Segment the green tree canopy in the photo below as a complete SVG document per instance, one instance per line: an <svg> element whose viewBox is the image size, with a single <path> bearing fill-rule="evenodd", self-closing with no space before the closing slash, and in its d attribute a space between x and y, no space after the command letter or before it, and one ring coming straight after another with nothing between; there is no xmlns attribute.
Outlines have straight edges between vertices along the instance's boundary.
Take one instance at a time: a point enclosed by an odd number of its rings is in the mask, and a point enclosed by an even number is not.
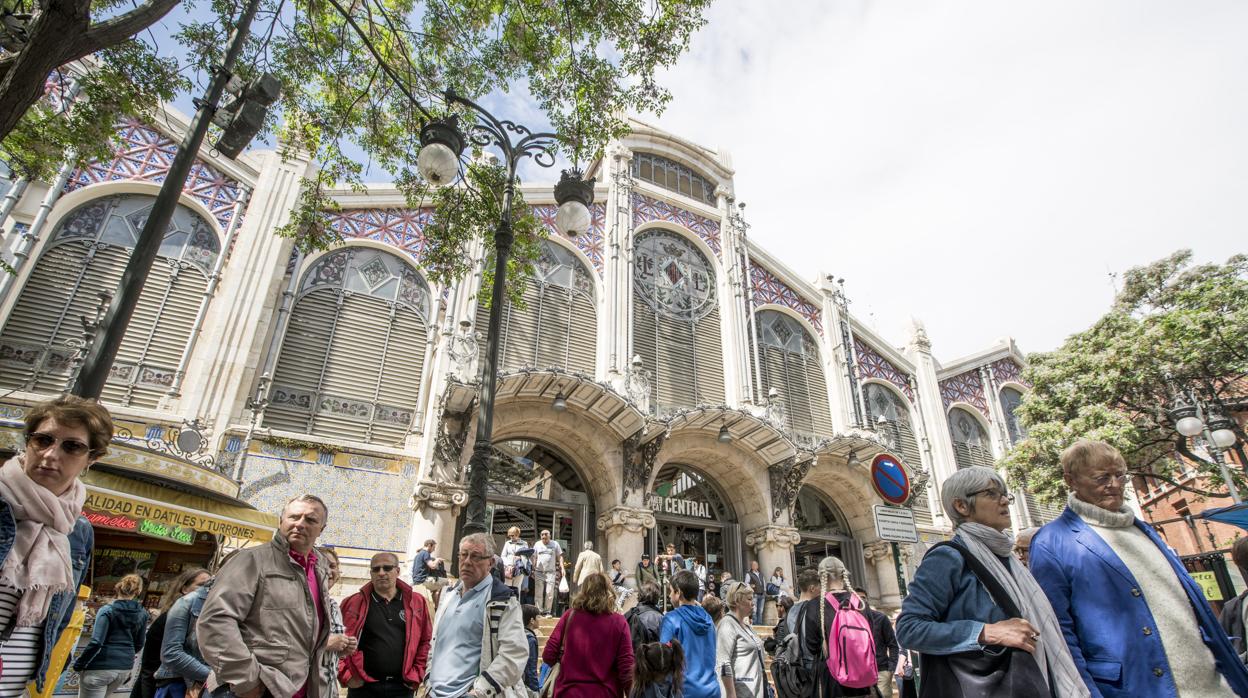
<svg viewBox="0 0 1248 698"><path fill-rule="evenodd" d="M1031 355L1024 375L1033 387L1017 412L1028 435L1009 452L1003 462L1012 481L1050 502L1064 499L1066 491L1059 462L1059 453L1078 438L1103 439L1123 452L1132 473L1170 478L1182 459L1210 478L1209 486L1216 490L1224 485L1219 468L1205 448L1196 448L1177 433L1170 412L1180 391L1187 391L1225 414L1248 408L1248 256L1236 255L1223 264L1193 264L1190 250L1183 250L1154 263L1127 271L1122 288L1109 311L1088 329L1073 335L1056 351ZM1231 466L1241 492L1246 480L1243 472ZM1245 436L1242 426L1234 425L1242 447Z"/></svg>
<svg viewBox="0 0 1248 698"><path fill-rule="evenodd" d="M520 0L505 3L470 0L262 0L248 45L236 71L244 80L268 71L282 81L280 107L270 112L267 134L279 136L284 149L310 153L319 169L302 190L300 206L282 233L295 237L303 249L322 248L338 240L322 216L336 207L326 191L344 185L360 188L366 167L376 167L390 173L413 207L431 200L416 169L420 128L428 119L449 113L441 95L449 88L474 100L491 93L519 93L532 100L560 136L562 152L575 164L597 156L608 141L625 133L627 113L660 112L672 96L656 80L656 72L675 63L704 19L702 15L711 0ZM192 87L181 72L206 76L221 58L242 0L213 0L198 7L188 0L169 16L178 22L177 38L187 53L183 64L160 57L151 32L141 32L96 54L77 101L55 99L8 106L22 111L12 132L0 132L0 156L18 175L46 178L66 159L106 158L114 125L125 116L150 117L159 102ZM488 237L497 219L497 190L482 185L499 182L498 168L478 164L454 194L433 196L436 220L425 262L434 281L448 281L468 270L467 242ZM525 279L526 255L545 232L532 218L517 220L517 273ZM0 53L0 69L37 49L56 56L81 56L45 33L17 54ZM36 1L35 22L67 0ZM94 0L89 7L101 14L123 5L117 0ZM150 0L156 4L143 17L168 10L172 0ZM59 61L41 72L59 82Z"/></svg>

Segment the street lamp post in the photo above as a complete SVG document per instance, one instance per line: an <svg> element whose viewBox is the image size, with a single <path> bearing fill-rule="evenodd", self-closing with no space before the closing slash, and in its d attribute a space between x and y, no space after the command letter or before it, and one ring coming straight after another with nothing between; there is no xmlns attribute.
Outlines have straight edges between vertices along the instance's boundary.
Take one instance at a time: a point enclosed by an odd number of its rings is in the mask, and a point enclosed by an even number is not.
<svg viewBox="0 0 1248 698"><path fill-rule="evenodd" d="M1222 456L1223 452L1235 446L1237 437L1233 430L1233 425L1228 417L1212 410L1197 397L1185 395L1185 391L1176 391L1173 407L1168 411L1177 432L1182 436L1188 438L1199 436L1203 438L1212 459L1218 466L1233 501L1237 503L1242 502L1240 494L1232 479L1230 471Z"/></svg>
<svg viewBox="0 0 1248 698"><path fill-rule="evenodd" d="M481 367L479 412L472 456L469 461L468 496L463 534L485 532L486 497L492 448L492 432L502 307L504 303L507 266L514 240L512 207L518 165L526 156L542 167L553 167L558 136L552 133L534 133L525 127L508 120L500 120L474 102L449 90L445 94L447 103L464 106L479 116L462 131L457 116L431 121L422 128L418 167L425 180L435 187L450 185L458 179L462 167L461 157L466 144L497 148L502 152L506 172L500 218L494 231L495 265L489 320L486 332L486 353ZM585 180L579 169L564 170L554 192L557 204L556 226L560 233L574 239L585 232L592 222L588 207L593 199L593 179Z"/></svg>

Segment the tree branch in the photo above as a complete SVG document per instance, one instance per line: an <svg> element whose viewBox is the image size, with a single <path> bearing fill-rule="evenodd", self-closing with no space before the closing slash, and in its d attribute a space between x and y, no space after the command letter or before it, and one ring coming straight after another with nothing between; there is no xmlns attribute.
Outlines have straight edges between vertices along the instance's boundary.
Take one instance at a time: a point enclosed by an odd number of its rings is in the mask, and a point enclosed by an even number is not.
<svg viewBox="0 0 1248 698"><path fill-rule="evenodd" d="M1130 475L1135 476L1148 477L1160 480L1172 485L1177 488L1186 491L1205 497L1225 497L1229 496L1227 492L1215 492L1198 489L1181 483L1169 477L1154 472L1140 471L1131 471Z"/></svg>
<svg viewBox="0 0 1248 698"><path fill-rule="evenodd" d="M95 25L89 29L81 42L73 48L72 53L77 54L71 57L64 57L62 62L66 63L127 40L158 21L179 4L179 0L150 0L129 12Z"/></svg>

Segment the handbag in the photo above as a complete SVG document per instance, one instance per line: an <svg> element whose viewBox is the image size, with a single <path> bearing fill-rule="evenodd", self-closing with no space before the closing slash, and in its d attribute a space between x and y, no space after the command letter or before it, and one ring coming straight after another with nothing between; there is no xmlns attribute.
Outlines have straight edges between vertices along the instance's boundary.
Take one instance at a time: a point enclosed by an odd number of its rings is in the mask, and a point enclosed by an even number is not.
<svg viewBox="0 0 1248 698"><path fill-rule="evenodd" d="M540 698L553 698L555 694L555 687L560 671L562 660L563 649L566 645L566 640L569 635L571 619L575 611L569 611L567 618L564 623L563 636L561 640L560 655L560 660L551 666L540 688L539 695Z"/></svg>
<svg viewBox="0 0 1248 698"><path fill-rule="evenodd" d="M773 583L767 583L765 587L765 591L766 595L771 596L778 596L780 593L780 589L778 585Z"/></svg>
<svg viewBox="0 0 1248 698"><path fill-rule="evenodd" d="M1034 656L1026 651L1000 646L990 646L981 650L949 655L920 654L920 669L919 698L1050 698L1047 681ZM1022 617L1019 609L1003 586L980 561L973 556L961 543L946 541L933 546L928 552L944 545L953 548L962 556L964 563L987 590L997 605L1003 609L1009 618Z"/></svg>

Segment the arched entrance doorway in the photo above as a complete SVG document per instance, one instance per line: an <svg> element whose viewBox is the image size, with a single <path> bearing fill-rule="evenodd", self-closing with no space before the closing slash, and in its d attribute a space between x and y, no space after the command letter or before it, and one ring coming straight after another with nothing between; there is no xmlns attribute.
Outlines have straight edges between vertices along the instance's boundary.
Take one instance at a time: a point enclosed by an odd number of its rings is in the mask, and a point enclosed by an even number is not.
<svg viewBox="0 0 1248 698"><path fill-rule="evenodd" d="M799 531L801 540L794 548L794 574L803 569L817 566L822 558L831 555L840 558L848 568L855 584L863 584L865 580L865 569L862 546L853 536L845 516L833 502L813 487L802 486L793 508L793 524Z"/></svg>
<svg viewBox="0 0 1248 698"><path fill-rule="evenodd" d="M728 497L715 483L695 468L680 464L668 463L656 475L652 491L647 496L647 503L655 515L656 527L650 531L645 548L651 555L661 554L670 542L690 565L694 559L701 559L709 571L731 571L736 578L742 574L740 531L735 512Z"/></svg>
<svg viewBox="0 0 1248 698"><path fill-rule="evenodd" d="M535 440L513 439L495 443L496 460L490 467L487 502L488 529L494 536L499 550L505 540L507 531L514 525L520 529L522 539L531 545L538 539L542 530L549 530L553 539L560 543L566 560L572 562L590 534L589 526L595 516L592 499L587 492L584 483L572 461L554 448Z"/></svg>

